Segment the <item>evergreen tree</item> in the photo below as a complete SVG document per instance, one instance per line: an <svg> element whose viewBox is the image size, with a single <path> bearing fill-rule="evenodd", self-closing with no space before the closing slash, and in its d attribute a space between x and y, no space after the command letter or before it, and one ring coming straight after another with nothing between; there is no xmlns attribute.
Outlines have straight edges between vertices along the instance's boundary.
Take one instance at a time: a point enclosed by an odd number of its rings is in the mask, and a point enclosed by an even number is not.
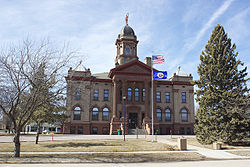
<svg viewBox="0 0 250 167"><path fill-rule="evenodd" d="M240 140L244 138L250 130L250 124L249 117L246 117L249 98L248 90L246 83L247 67L243 67L243 63L237 59L238 52L235 52L236 46L235 44L231 45L231 39L227 37L223 27L220 25L216 25L208 42L200 56L200 63L198 67L198 72L200 79L194 82L199 88L196 92L197 97L196 99L199 104L199 109L197 110L195 128L196 138L200 143L207 144L217 141L225 142L230 144L234 141Z"/></svg>

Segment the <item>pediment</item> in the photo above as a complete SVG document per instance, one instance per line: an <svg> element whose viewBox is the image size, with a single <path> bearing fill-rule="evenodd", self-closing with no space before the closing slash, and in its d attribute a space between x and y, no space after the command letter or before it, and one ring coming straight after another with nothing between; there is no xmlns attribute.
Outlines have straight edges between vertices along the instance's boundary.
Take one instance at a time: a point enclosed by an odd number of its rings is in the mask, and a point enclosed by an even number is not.
<svg viewBox="0 0 250 167"><path fill-rule="evenodd" d="M125 68L117 70L118 71L126 72L130 72L131 74L131 72L135 73L133 72L138 73L150 73L149 69L138 65L139 64L136 64L129 66Z"/></svg>
<svg viewBox="0 0 250 167"><path fill-rule="evenodd" d="M144 63L138 60L133 60L135 61L132 61L128 63L121 65L117 66L117 67L110 70L109 77L111 78L115 75L120 75L118 74L126 75L124 74L131 75L146 75L150 76L151 75L151 71L152 71L151 67Z"/></svg>

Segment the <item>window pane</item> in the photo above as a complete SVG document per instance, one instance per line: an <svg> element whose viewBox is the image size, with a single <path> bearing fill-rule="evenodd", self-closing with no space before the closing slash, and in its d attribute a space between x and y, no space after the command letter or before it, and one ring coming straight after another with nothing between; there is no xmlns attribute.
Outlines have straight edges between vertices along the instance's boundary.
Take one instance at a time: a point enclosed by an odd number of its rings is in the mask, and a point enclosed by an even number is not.
<svg viewBox="0 0 250 167"><path fill-rule="evenodd" d="M108 101L109 97L109 91L110 90L106 89L104 91L104 101Z"/></svg>
<svg viewBox="0 0 250 167"><path fill-rule="evenodd" d="M126 46L126 53L125 51L126 55L128 55L130 54L130 50L129 46Z"/></svg>
<svg viewBox="0 0 250 167"><path fill-rule="evenodd" d="M92 130L92 134L98 134L98 128L97 127L93 127Z"/></svg>
<svg viewBox="0 0 250 167"><path fill-rule="evenodd" d="M168 109L166 109L165 112L165 121L171 121L171 111Z"/></svg>
<svg viewBox="0 0 250 167"><path fill-rule="evenodd" d="M183 122L187 122L188 120L188 115L187 110L183 109L181 112L181 119Z"/></svg>
<svg viewBox="0 0 250 167"><path fill-rule="evenodd" d="M145 88L143 88L142 91L142 100L144 103L145 99Z"/></svg>
<svg viewBox="0 0 250 167"><path fill-rule="evenodd" d="M92 119L93 121L97 121L98 119L98 114L99 116L98 112L93 111L92 114Z"/></svg>
<svg viewBox="0 0 250 167"><path fill-rule="evenodd" d="M109 119L109 112L108 108L104 108L102 114L102 120L104 121L108 121Z"/></svg>
<svg viewBox="0 0 250 167"><path fill-rule="evenodd" d="M93 121L98 120L99 115L98 108L94 107L96 108L93 108L92 115L92 120L95 120Z"/></svg>
<svg viewBox="0 0 250 167"><path fill-rule="evenodd" d="M135 95L135 101L139 101L139 89L137 88L135 88L135 93L134 91Z"/></svg>
<svg viewBox="0 0 250 167"><path fill-rule="evenodd" d="M166 103L170 103L170 92L166 92L165 95Z"/></svg>
<svg viewBox="0 0 250 167"><path fill-rule="evenodd" d="M159 103L161 102L161 92L156 92L156 102Z"/></svg>
<svg viewBox="0 0 250 167"><path fill-rule="evenodd" d="M78 127L78 134L83 134L83 127Z"/></svg>
<svg viewBox="0 0 250 167"><path fill-rule="evenodd" d="M184 127L180 127L179 132L180 135L184 135L185 133Z"/></svg>
<svg viewBox="0 0 250 167"><path fill-rule="evenodd" d="M98 101L99 97L99 91L100 90L96 89L94 91L94 99L92 100L97 101Z"/></svg>
<svg viewBox="0 0 250 167"><path fill-rule="evenodd" d="M186 103L186 92L182 92L182 102L185 103Z"/></svg>
<svg viewBox="0 0 250 167"><path fill-rule="evenodd" d="M108 135L109 133L109 128L107 127L103 127L102 132L102 134Z"/></svg>
<svg viewBox="0 0 250 167"><path fill-rule="evenodd" d="M156 115L157 114L158 121L162 121L162 111L159 109L157 109L156 113L157 111Z"/></svg>
<svg viewBox="0 0 250 167"><path fill-rule="evenodd" d="M127 95L128 94L127 100L130 101L132 100L132 90L133 89L129 88L128 89Z"/></svg>
<svg viewBox="0 0 250 167"><path fill-rule="evenodd" d="M80 100L81 98L81 91L78 87L76 90L76 100Z"/></svg>
<svg viewBox="0 0 250 167"><path fill-rule="evenodd" d="M73 116L73 120L81 120L81 108L79 107L75 107L73 113L74 111Z"/></svg>
<svg viewBox="0 0 250 167"><path fill-rule="evenodd" d="M70 129L70 134L75 134L76 132L76 127L75 126L71 126Z"/></svg>

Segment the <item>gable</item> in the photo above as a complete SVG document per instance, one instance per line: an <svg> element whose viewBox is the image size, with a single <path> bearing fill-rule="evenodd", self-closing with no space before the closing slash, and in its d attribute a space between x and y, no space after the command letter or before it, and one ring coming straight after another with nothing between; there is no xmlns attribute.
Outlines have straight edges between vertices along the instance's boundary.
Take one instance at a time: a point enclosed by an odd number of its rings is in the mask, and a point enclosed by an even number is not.
<svg viewBox="0 0 250 167"><path fill-rule="evenodd" d="M143 63L138 60L134 60L134 61L121 65L117 66L117 67L110 70L109 77L111 78L115 75L120 74L139 75L149 75L150 77L151 73L151 69L152 71L151 67ZM156 70L155 68L154 70Z"/></svg>
<svg viewBox="0 0 250 167"><path fill-rule="evenodd" d="M130 66L126 68L118 70L117 71L129 72L144 73L149 73L151 72L147 69L140 66L136 64L131 66Z"/></svg>

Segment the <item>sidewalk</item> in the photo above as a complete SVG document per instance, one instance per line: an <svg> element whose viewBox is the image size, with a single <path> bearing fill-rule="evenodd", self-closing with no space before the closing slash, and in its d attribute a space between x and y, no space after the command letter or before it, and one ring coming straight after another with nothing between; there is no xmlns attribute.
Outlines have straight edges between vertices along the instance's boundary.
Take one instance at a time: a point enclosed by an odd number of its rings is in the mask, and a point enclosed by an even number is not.
<svg viewBox="0 0 250 167"><path fill-rule="evenodd" d="M241 156L233 154L227 152L225 152L229 150L215 150L204 148L199 147L191 145L187 145L188 152L193 151L205 156L208 158L219 159L246 159L250 158L250 156ZM173 146L177 146L177 142L162 139L158 139L158 142L165 143ZM243 149L246 151L250 151L250 149Z"/></svg>

